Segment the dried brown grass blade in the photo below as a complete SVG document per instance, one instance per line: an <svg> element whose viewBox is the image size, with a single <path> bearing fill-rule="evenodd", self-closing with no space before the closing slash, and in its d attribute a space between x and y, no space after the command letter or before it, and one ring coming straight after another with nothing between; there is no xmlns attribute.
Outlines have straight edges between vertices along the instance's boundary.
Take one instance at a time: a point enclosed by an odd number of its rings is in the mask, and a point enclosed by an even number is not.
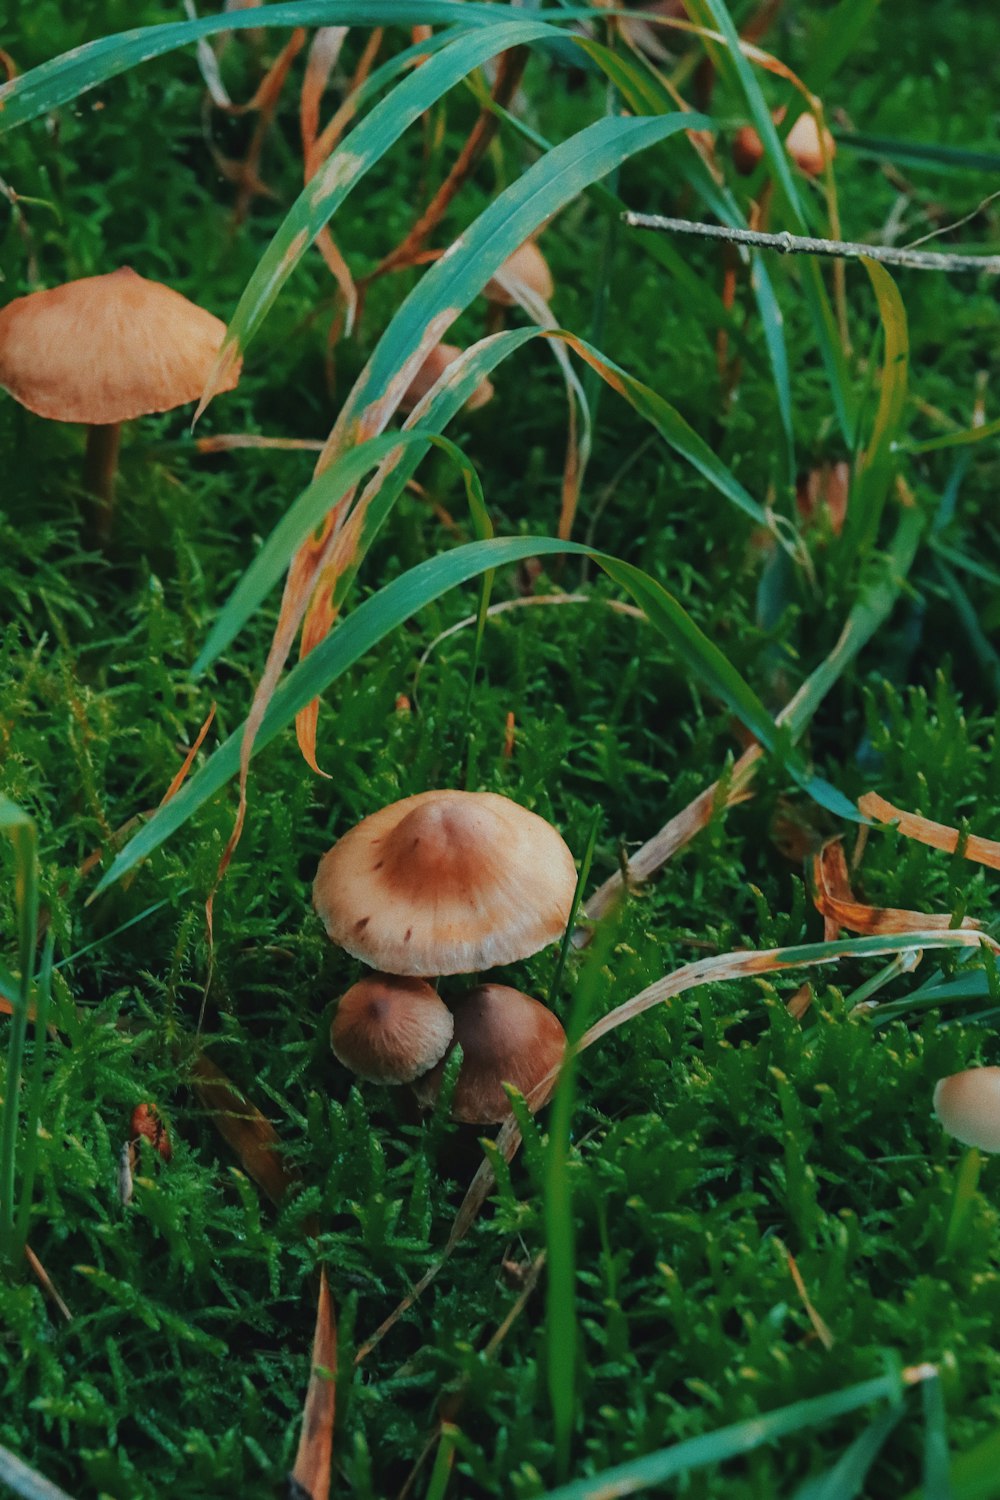
<svg viewBox="0 0 1000 1500"><path fill-rule="evenodd" d="M208 715L204 721L193 744L188 751L180 767L163 796L159 805L163 806L171 800L180 789L190 770L195 758L205 739L216 714L217 705L213 701Z"/></svg>
<svg viewBox="0 0 1000 1500"><path fill-rule="evenodd" d="M72 1314L68 1306L55 1286L44 1266L29 1245L25 1244L25 1257L32 1273L40 1285L45 1296L52 1302L66 1322L72 1322Z"/></svg>
<svg viewBox="0 0 1000 1500"><path fill-rule="evenodd" d="M658 980L598 1020L581 1038L576 1052L585 1051L606 1035L652 1008L701 985L783 972L789 969L828 965L857 956L851 939L845 939L841 950L808 959L787 957L785 949L736 951L695 961ZM430 1285L474 1223L496 1181L490 1159L484 1157L457 1212L443 1252L392 1313L357 1351L355 1363L361 1363ZM507 1161L512 1160L521 1142L521 1133L513 1115L500 1128L493 1146ZM559 1067L553 1068L525 1098L529 1109L539 1109L549 1097L558 1077ZM1000 944L982 932L953 932L954 946L987 947L1000 954ZM869 949L865 956L895 955L898 946L888 939L883 947Z"/></svg>
<svg viewBox="0 0 1000 1500"><path fill-rule="evenodd" d="M305 180L309 181L337 144L357 110L356 92L368 76L375 61L384 36L384 28L376 28L369 36L343 101L324 129L315 139L305 157Z"/></svg>
<svg viewBox="0 0 1000 1500"><path fill-rule="evenodd" d="M320 104L331 73L338 61L349 28L345 26L318 27L310 46L300 96L300 129L307 182L316 168L309 169L319 130Z"/></svg>
<svg viewBox="0 0 1000 1500"><path fill-rule="evenodd" d="M833 927L833 938L841 928L864 935L947 930L953 925L949 914L925 914L911 910L875 907L859 901L852 890L842 842L839 837L827 842L813 857L813 899L817 908ZM966 917L960 924L963 929L978 930L981 924Z"/></svg>
<svg viewBox="0 0 1000 1500"><path fill-rule="evenodd" d="M810 1297L796 1262L790 1251L779 1241L779 1245L784 1252L791 1277L810 1322L817 1337L827 1351L832 1350L835 1341L831 1331L815 1307Z"/></svg>
<svg viewBox="0 0 1000 1500"><path fill-rule="evenodd" d="M192 1065L193 1087L221 1136L239 1158L247 1173L275 1204L280 1204L288 1190L297 1181L297 1174L282 1160L280 1139L271 1124L214 1063L203 1054L199 1054Z"/></svg>
<svg viewBox="0 0 1000 1500"><path fill-rule="evenodd" d="M895 806L874 792L870 792L858 799L859 810L879 822L887 824L895 823L904 836L947 853L960 853L962 857L1000 871L1000 842L971 834L963 840L958 829L906 811Z"/></svg>
<svg viewBox="0 0 1000 1500"><path fill-rule="evenodd" d="M330 1484L336 1400L337 1344L336 1320L325 1268L321 1268L318 1304L311 1360L311 1372L304 1409L302 1428L290 1485L294 1495L316 1500L327 1500Z"/></svg>
<svg viewBox="0 0 1000 1500"><path fill-rule="evenodd" d="M197 451L208 454L247 449L254 449L321 452L325 444L323 440L319 440L273 437L251 434L220 434L213 436L197 438L194 443Z"/></svg>

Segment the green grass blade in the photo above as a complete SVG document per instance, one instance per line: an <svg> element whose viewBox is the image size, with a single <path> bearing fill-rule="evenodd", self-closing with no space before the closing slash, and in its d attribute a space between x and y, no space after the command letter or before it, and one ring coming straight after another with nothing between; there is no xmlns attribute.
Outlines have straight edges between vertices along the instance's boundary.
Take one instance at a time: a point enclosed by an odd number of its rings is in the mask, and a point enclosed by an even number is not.
<svg viewBox="0 0 1000 1500"><path fill-rule="evenodd" d="M132 29L92 41L33 69L0 87L0 134L10 130L55 109L131 68L202 39L219 33L270 26L289 28L340 24L364 26L456 23L465 26L488 26L509 19L507 7L470 0L286 0L259 11L230 11L193 20Z"/></svg>
<svg viewBox="0 0 1000 1500"><path fill-rule="evenodd" d="M0 1482L22 1500L74 1500L71 1496L31 1468L9 1449L0 1446Z"/></svg>
<svg viewBox="0 0 1000 1500"><path fill-rule="evenodd" d="M969 171L994 175L1000 173L1000 154L932 143L920 143L842 130L834 132L838 145L862 155L889 159L898 164L932 167L945 172L960 172Z"/></svg>
<svg viewBox="0 0 1000 1500"><path fill-rule="evenodd" d="M680 115L656 119L607 118L596 122L553 148L504 191L475 220L441 259L434 263L402 303L378 343L338 418L338 429L347 434L363 417L364 410L377 404L394 385L408 361L413 361L429 329L440 338L503 262L549 217L593 183L635 153L667 140L691 122L705 127L707 119Z"/></svg>
<svg viewBox="0 0 1000 1500"><path fill-rule="evenodd" d="M824 1424L857 1409L885 1399L898 1401L902 1393L899 1378L894 1375L885 1375L825 1395L800 1401L788 1406L685 1441L615 1467L593 1477L576 1481L548 1492L542 1500L598 1500L632 1495L693 1471L747 1454L768 1443L811 1427Z"/></svg>
<svg viewBox="0 0 1000 1500"><path fill-rule="evenodd" d="M540 40L553 32L545 23L527 21L501 22L469 32L456 32L456 38L397 86L351 131L348 142L336 150L301 192L266 249L241 296L226 333L216 370L247 348L284 285L314 241L363 177L425 112L466 75L499 51ZM215 383L211 375L205 385L210 391Z"/></svg>
<svg viewBox="0 0 1000 1500"><path fill-rule="evenodd" d="M755 254L752 259L751 285L758 307L774 382L778 408L787 447L789 479L793 479L795 471L791 391L782 315L763 258ZM598 64L634 112L652 115L668 115L676 109L676 103L654 70L629 55L623 56L589 38L577 38L577 43ZM726 187L717 183L693 147L684 174L722 221L744 229L748 224L736 200Z"/></svg>
<svg viewBox="0 0 1000 1500"><path fill-rule="evenodd" d="M721 72L730 77L744 97L750 118L759 136L772 174L801 232L806 231L806 219L788 154L780 137L752 66L741 50L740 39L725 0L686 0L687 10L703 26L717 30L726 41L725 48L706 41L706 48L716 59Z"/></svg>
<svg viewBox="0 0 1000 1500"><path fill-rule="evenodd" d="M879 402L871 436L853 490L843 539L848 555L866 555L876 543L881 519L897 465L896 446L905 414L908 384L909 342L905 309L896 284L885 268L866 258L862 258L876 294L883 329L885 350Z"/></svg>
<svg viewBox="0 0 1000 1500"><path fill-rule="evenodd" d="M907 451L916 454L924 454L981 442L1000 435L1000 418L979 426L951 433L932 439L905 444Z"/></svg>
<svg viewBox="0 0 1000 1500"><path fill-rule="evenodd" d="M854 51L865 31L871 24L882 0L842 0L820 19L813 37L808 75L809 84L814 94L821 95Z"/></svg>
<svg viewBox="0 0 1000 1500"><path fill-rule="evenodd" d="M227 601L190 673L196 679L225 649L283 575L295 551L320 522L340 496L356 484L385 457L395 451L419 447L414 462L407 467L406 480L432 444L436 444L452 458L463 473L475 472L468 460L451 441L422 431L401 431L370 439L345 453L303 491L281 519Z"/></svg>
<svg viewBox="0 0 1000 1500"><path fill-rule="evenodd" d="M34 1050L25 1111L25 1145L14 1239L15 1246L19 1255L27 1239L28 1225L38 1157L38 1124L40 1118L48 1018L50 1006L55 934L50 930L46 937L35 990L35 1003Z"/></svg>
<svg viewBox="0 0 1000 1500"><path fill-rule="evenodd" d="M576 1252L571 1179L568 1168L575 1090L577 1047L592 1013L597 987L617 937L613 919L602 926L577 981L566 1026L567 1047L553 1096L544 1170L543 1212L546 1249L546 1376L553 1417L556 1470L561 1480L567 1476L577 1404L577 1372L580 1348L576 1293ZM600 821L600 808L595 812L580 869L574 899L560 954L564 962L593 858Z"/></svg>
<svg viewBox="0 0 1000 1500"><path fill-rule="evenodd" d="M923 1484L923 1500L953 1500L954 1494L950 1473L946 1413L940 1376L936 1375L922 1383L922 1398L924 1422Z"/></svg>
<svg viewBox="0 0 1000 1500"><path fill-rule="evenodd" d="M754 692L720 650L702 633L675 599L658 582L634 566L579 544L548 537L520 537L470 543L422 562L366 600L288 674L273 697L255 742L255 752L268 743L300 710L403 622L452 588L488 571L529 557L566 553L590 557L631 594L694 674L725 702L766 748L781 755L789 774L812 798L839 816L863 822L852 802L822 778L811 776L791 755L787 733L778 729ZM146 825L115 858L90 900L163 843L230 779L238 768L242 731L235 732L165 806L161 806Z"/></svg>
<svg viewBox="0 0 1000 1500"><path fill-rule="evenodd" d="M24 1051L32 984L39 904L37 834L34 822L18 805L6 797L0 796L0 828L12 841L15 859L15 883L20 973L15 997L11 996L14 1009L10 1024L2 1117L0 1121L0 1252L10 1265L18 1261L15 1233L15 1170L18 1119Z"/></svg>
<svg viewBox="0 0 1000 1500"><path fill-rule="evenodd" d="M870 1469L889 1436L900 1421L901 1409L897 1407L880 1413L825 1474L809 1480L796 1491L794 1500L856 1500L861 1493Z"/></svg>

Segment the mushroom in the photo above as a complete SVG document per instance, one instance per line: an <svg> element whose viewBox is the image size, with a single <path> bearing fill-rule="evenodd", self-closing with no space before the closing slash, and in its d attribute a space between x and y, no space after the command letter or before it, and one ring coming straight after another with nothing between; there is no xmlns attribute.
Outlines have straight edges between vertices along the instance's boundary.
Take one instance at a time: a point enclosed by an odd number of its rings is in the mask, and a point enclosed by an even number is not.
<svg viewBox="0 0 1000 1500"><path fill-rule="evenodd" d="M542 818L501 795L437 789L406 798L372 814L347 833L322 857L313 887L313 903L332 940L365 963L385 971L425 976L471 972L528 957L562 936L568 921L577 881L572 854L559 833Z"/></svg>
<svg viewBox="0 0 1000 1500"><path fill-rule="evenodd" d="M553 278L546 259L533 240L527 240L505 260L499 269L498 276L506 280L521 283L536 297L547 304L551 300L554 290ZM490 302L502 307L512 307L516 301L500 279L493 277L484 287L483 294Z"/></svg>
<svg viewBox="0 0 1000 1500"><path fill-rule="evenodd" d="M462 1045L463 1055L452 1103L451 1116L460 1122L481 1125L501 1122L512 1112L502 1084L511 1084L528 1098L545 1077L562 1062L567 1040L559 1019L540 1002L517 990L500 984L486 984L470 990L454 1007L454 1038L444 1058L413 1085L420 1104L430 1107L438 1096L448 1055L456 1044ZM547 1103L555 1083L554 1076L540 1097L529 1100L534 1111Z"/></svg>
<svg viewBox="0 0 1000 1500"><path fill-rule="evenodd" d="M95 529L98 542L106 544L111 530L114 484L122 422L143 415L166 411L195 400L201 393L221 347L226 328L222 321L163 284L145 279L127 266L110 273L81 279L16 299L0 311L0 384L25 408L50 420L84 423L89 427L84 472L84 486L96 498ZM242 361L234 360L225 372L220 389L231 389L238 381Z"/></svg>
<svg viewBox="0 0 1000 1500"><path fill-rule="evenodd" d="M451 364L464 352L457 346L441 342L432 348L412 379L399 403L401 410L408 413L424 398ZM493 398L494 388L489 378L484 378L477 386L465 403L465 410L473 411L483 406Z"/></svg>
<svg viewBox="0 0 1000 1500"><path fill-rule="evenodd" d="M822 142L815 117L810 112L804 112L797 119L785 139L785 148L798 167L810 177L818 177L824 169L824 144L827 158L832 160L836 152L836 144L829 130L824 128ZM738 132L733 145L734 162L740 174L749 175L764 156L763 144L757 130L748 125ZM773 112L773 120L780 126L787 111L780 109Z"/></svg>
<svg viewBox="0 0 1000 1500"><path fill-rule="evenodd" d="M987 1066L972 1068L944 1078L937 1083L933 1098L934 1109L946 1132L965 1145L990 1153L1000 1153L1000 1067Z"/></svg>
<svg viewBox="0 0 1000 1500"><path fill-rule="evenodd" d="M366 1081L385 1084L411 1083L442 1059L454 1033L453 1016L432 986L423 980L378 973L356 982L339 1000L331 1028L331 1049L341 1063Z"/></svg>

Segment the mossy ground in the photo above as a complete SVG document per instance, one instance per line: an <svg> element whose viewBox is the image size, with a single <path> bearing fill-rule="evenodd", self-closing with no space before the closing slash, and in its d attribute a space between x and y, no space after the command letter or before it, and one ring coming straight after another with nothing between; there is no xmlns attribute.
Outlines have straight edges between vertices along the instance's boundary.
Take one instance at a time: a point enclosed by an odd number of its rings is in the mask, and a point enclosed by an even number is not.
<svg viewBox="0 0 1000 1500"><path fill-rule="evenodd" d="M694 688L652 629L601 604L516 610L489 624L467 721L471 631L438 645L413 688L417 659L438 633L475 609L473 591L447 595L341 680L322 709L316 778L286 733L254 762L247 830L216 903L214 971L203 1043L271 1119L306 1185L277 1212L239 1170L189 1086L188 1064L208 965L203 908L235 810L227 792L140 869L87 908L82 861L161 797L213 701L220 738L241 723L275 620L272 600L203 684L187 673L221 602L311 471L309 455L255 451L198 458L180 413L135 424L125 437L114 550L104 559L83 546L80 432L41 422L0 399L3 781L40 827L44 903L56 942L58 1036L49 1043L31 1243L74 1314L64 1324L31 1280L0 1285L0 1440L78 1497L270 1495L293 1459L308 1369L317 1259L326 1264L340 1319L336 1488L372 1500L397 1493L431 1433L442 1392L463 1389L453 1494L530 1497L555 1483L539 1291L490 1359L482 1350L518 1296L500 1268L541 1250L541 1140L531 1138L481 1220L427 1294L356 1374L351 1355L439 1252L480 1150L441 1118L421 1123L401 1095L352 1083L327 1048L330 1006L357 968L327 943L308 903L317 857L353 821L393 798L462 779L471 736L471 785L507 793L554 820L578 853L600 808L595 881L714 778L736 746L729 714ZM992 1432L1000 1400L1000 1166L987 1163L962 1243L944 1250L957 1152L929 1115L933 1081L971 1061L998 1060L992 1025L963 1024L963 1006L877 1027L844 1003L874 968L855 964L819 978L806 1026L784 1004L803 977L704 987L620 1029L582 1058L571 1160L583 1356L572 1472L579 1474L882 1371L886 1359L941 1364L952 1450L964 1451ZM5 140L2 174L25 198L32 249L46 283L130 264L227 315L301 179L292 90L279 112L261 167L278 200L258 199L241 228L203 136L203 86L187 51L137 70ZM1000 807L996 709L998 594L986 578L960 574L974 631L924 551L892 619L826 701L809 736L817 767L853 797L872 786L898 805L995 834ZM835 641L854 587L829 539L813 541L816 587L769 579L749 523L655 441L615 480L649 429L605 390L581 510L582 530L612 483L595 539L662 579L775 710ZM718 817L681 857L622 909L592 1003L602 1012L682 963L710 953L819 940L823 924L772 832L787 782L765 766L750 803ZM914 9L884 0L825 100L867 134L997 151L999 122L982 61L1000 51L1000 16L967 2ZM602 347L678 406L757 496L777 481L781 435L761 342L727 411L718 386L713 335L625 231L617 232ZM333 287L317 256L296 272L253 348L240 389L213 405L201 430L321 437L410 276L375 283L358 340L339 345L334 396L323 373ZM561 381L549 353L534 343L498 372L495 403L460 423L499 532L554 531L564 439ZM989 283L903 273L915 397L967 426L978 372L996 377L998 313ZM845 237L864 239L901 212L907 239L964 215L996 186L987 174L880 162L842 148L837 166ZM475 117L467 96L451 97L437 154L413 131L334 226L354 267L368 267L399 239ZM995 873L877 832L869 839L858 884L872 903L994 919ZM446 507L469 536L455 471L433 456L363 566L361 594L456 540L427 501ZM692 1496L791 1496L861 1429L855 1417L689 1480ZM843 455L795 270L781 280L801 467ZM76 14L46 0L19 12L10 48L22 70L95 35L180 14L167 4L94 4ZM582 200L546 234L562 325L588 334L605 219ZM997 448L985 444L962 471L952 542L996 568ZM523 84L531 122L557 140L604 111L601 84L576 87L535 58ZM175 1142L169 1166L144 1149L132 1205L118 1204L118 1157L132 1107L155 1099ZM899 1496L920 1482L921 1431L915 1404L880 1457L866 1493ZM684 204L665 151L629 164L618 190L642 209ZM766 44L805 74L822 6L787 6ZM522 148L503 136L448 222L453 229L521 168ZM930 516L957 472L949 452L908 461L907 480ZM846 288L856 347L877 357L875 308L862 271L849 268ZM8 212L0 244L6 296L26 290L27 245ZM235 98L250 94L260 54L240 43L226 60ZM551 951L513 969L509 981L545 994L555 966ZM834 1344L820 1343L789 1273L789 1251ZM251 126L213 116L219 152L238 156ZM962 233L973 247L996 237L995 204ZM10 850L3 847L3 928L14 933ZM717 287L718 255L691 245L688 260ZM566 1013L581 969L574 958L554 1005ZM514 713L517 746L504 756L505 718ZM567 560L552 586L575 584L577 564ZM474 307L458 334L483 331ZM914 407L914 431L937 431Z"/></svg>

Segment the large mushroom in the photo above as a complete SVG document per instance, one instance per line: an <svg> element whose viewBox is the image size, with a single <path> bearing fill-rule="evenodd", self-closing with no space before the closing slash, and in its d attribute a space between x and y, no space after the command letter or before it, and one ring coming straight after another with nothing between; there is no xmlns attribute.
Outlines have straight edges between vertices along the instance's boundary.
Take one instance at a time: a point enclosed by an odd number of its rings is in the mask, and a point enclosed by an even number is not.
<svg viewBox="0 0 1000 1500"><path fill-rule="evenodd" d="M114 485L122 423L139 416L170 410L199 398L221 347L226 327L222 321L170 288L123 267L113 272L77 280L13 300L0 313L0 384L26 409L51 420L82 423L89 426L83 484L96 499L95 530L98 542L106 544L111 530ZM231 389L238 381L242 362L235 360L227 369L220 389Z"/></svg>
<svg viewBox="0 0 1000 1500"><path fill-rule="evenodd" d="M408 797L372 814L342 837L322 858L313 887L313 903L332 940L368 965L387 972L423 976L469 973L526 958L561 937L568 921L577 879L572 854L559 833L541 817L498 794L439 790Z"/></svg>
<svg viewBox="0 0 1000 1500"><path fill-rule="evenodd" d="M450 1111L454 1120L479 1125L502 1122L510 1113L510 1104L503 1087L505 1082L517 1088L535 1111L547 1102L555 1082L555 1075L541 1094L533 1095L539 1084L562 1063L567 1039L558 1018L538 1001L513 988L495 983L474 988L454 1005L454 1038L444 1058L415 1082L414 1091L422 1105L431 1106L439 1094L448 1055L457 1043L464 1051Z"/></svg>
<svg viewBox="0 0 1000 1500"><path fill-rule="evenodd" d="M331 1027L331 1048L340 1062L366 1081L387 1084L411 1083L443 1058L454 1032L453 1016L432 986L423 980L378 973L368 976L351 987L339 1000Z"/></svg>

